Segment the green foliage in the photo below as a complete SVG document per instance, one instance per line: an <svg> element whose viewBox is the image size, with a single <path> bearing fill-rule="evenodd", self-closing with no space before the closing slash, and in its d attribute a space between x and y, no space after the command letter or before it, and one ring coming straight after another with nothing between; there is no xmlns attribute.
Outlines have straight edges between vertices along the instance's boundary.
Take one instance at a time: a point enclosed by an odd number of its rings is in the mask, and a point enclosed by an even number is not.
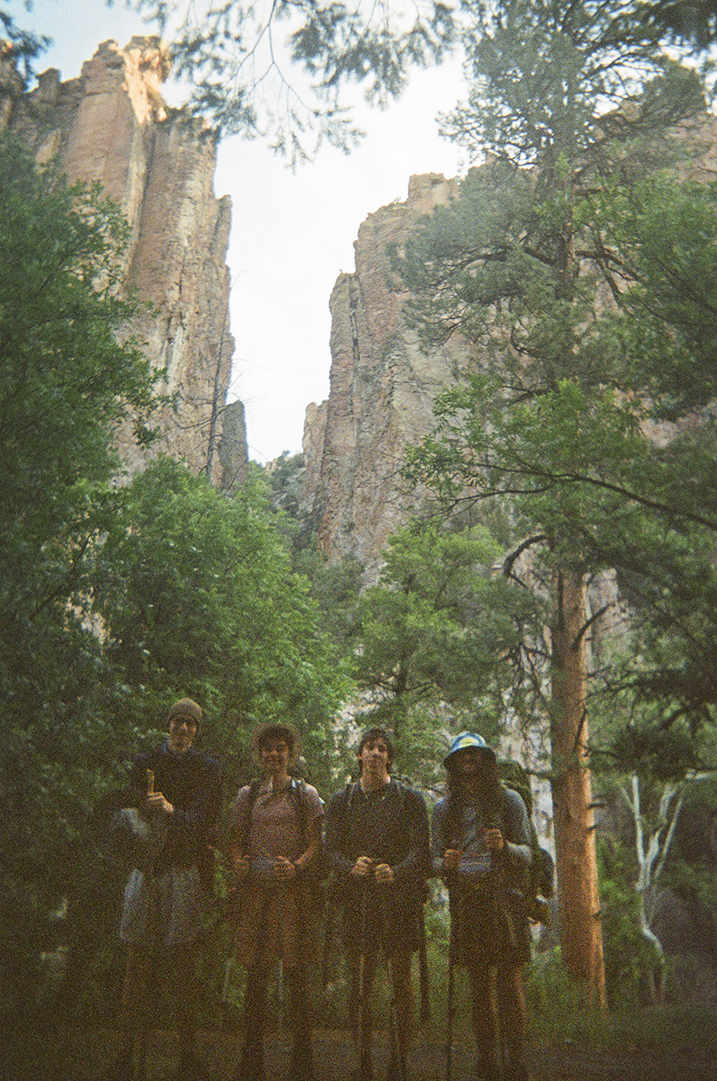
<svg viewBox="0 0 717 1081"><path fill-rule="evenodd" d="M692 411L712 405L714 392L714 359L709 345L715 330L715 265L714 242L717 237L717 191L714 184L699 184L662 172L629 185L609 181L590 203L596 214L591 229L610 235L602 261L606 277L619 309L619 316L606 314L600 322L601 333L611 332L621 360L623 387L638 387L650 401L650 411L660 420L673 421ZM710 440L705 447L705 454L715 451ZM695 148L699 153L702 143L696 138Z"/></svg>
<svg viewBox="0 0 717 1081"><path fill-rule="evenodd" d="M82 596L87 587L87 551L107 525L111 510L107 482L119 467L112 441L117 425L130 416L141 439L149 438L144 423L153 406L153 372L132 343L119 345L114 334L133 308L115 297L124 223L114 207L93 188L77 185L69 189L60 178L37 168L31 157L6 135L0 142L0 236L4 255L0 272L0 438L0 596L4 612L0 681L4 702L15 718L40 716L50 701L60 713L73 712L84 681L97 678L97 642L81 619Z"/></svg>
<svg viewBox="0 0 717 1081"><path fill-rule="evenodd" d="M616 994L612 1001L609 1015L586 1011L574 987L567 979L559 948L539 955L526 970L525 986L531 1041L560 1047L569 1054L571 1047L580 1048L587 1054L598 1053L603 1049L610 1054L604 1069L614 1068L616 1057L626 1056L626 1064L647 1061L647 1055L662 1052L666 1058L663 1070L669 1071L676 1049L698 1049L709 1058L715 1042L712 1007L691 1008L682 1004L641 1009L634 996ZM580 1055L572 1068L576 1073L585 1063L584 1055ZM690 1077L690 1064L684 1063L685 1076ZM598 1059L590 1059L591 1069Z"/></svg>
<svg viewBox="0 0 717 1081"><path fill-rule="evenodd" d="M400 767L432 787L439 783L445 730L475 724L479 717L487 738L496 738L497 720L504 711L503 693L517 665L526 627L537 619L533 599L498 572L503 552L485 527L475 525L457 531L419 522L397 532L389 541L379 584L365 590L359 597L356 668L359 685L370 692L375 703L372 718L389 724L395 732L400 750Z"/></svg>
<svg viewBox="0 0 717 1081"><path fill-rule="evenodd" d="M364 567L352 557L345 557L336 563L327 563L318 558L305 570L311 581L311 594L321 608L323 625L339 646L349 650L354 643L358 630L358 599L362 587Z"/></svg>
<svg viewBox="0 0 717 1081"><path fill-rule="evenodd" d="M687 788L685 802L675 834L673 845L673 857L665 870L664 885L702 912L702 925L705 931L705 946L714 957L717 952L717 907L715 903L714 882L716 856L713 842L715 817L717 813L717 777L713 774L710 778L704 778Z"/></svg>
<svg viewBox="0 0 717 1081"><path fill-rule="evenodd" d="M217 493L203 477L192 477L186 469L169 459L159 459L118 496L118 513L95 555L92 611L100 616L109 636L105 651L125 682L143 694L138 704L146 724L173 693L188 693L222 718L211 739L239 772L247 770L246 749L253 720L281 719L297 723L309 738L309 751L322 749L326 729L347 686L345 669L321 626L319 608L309 595L309 582L292 572L261 477L255 474L235 497Z"/></svg>
<svg viewBox="0 0 717 1081"><path fill-rule="evenodd" d="M662 33L666 33L678 41L686 42L700 50L706 50L717 36L717 3L713 0L655 0L644 4L644 17Z"/></svg>
<svg viewBox="0 0 717 1081"><path fill-rule="evenodd" d="M676 124L704 116L705 94L697 76L660 54L659 33L645 19L641 4L519 2L469 5L476 31L466 46L471 87L468 102L444 120L444 131L486 162L462 181L457 198L428 217L393 260L402 286L411 296L406 315L427 352L460 335L472 347L473 367L464 380L438 397L435 432L410 454L409 479L431 486L448 512L469 502L500 501L514 530L506 565L549 606L550 643L532 673L542 672L553 699L546 702L554 736L566 732L578 746L583 722L570 707L583 695L583 676L564 660L592 631L588 621L565 649L559 631L568 625L563 585L615 568L631 589L637 612L626 668L613 661L597 636L592 672L618 722L597 730L591 714L591 740L618 760L662 777L683 777L700 759L697 734L713 716L715 546L713 408L713 304L714 192L680 180ZM639 900L628 885L613 907L620 914L630 896L634 907L625 923L606 930L617 944L608 968L627 956L642 968ZM587 808L567 805L571 794L555 785L557 828L568 831ZM596 972L587 953L577 970ZM576 896L561 899L584 917ZM685 153L699 152L697 133ZM636 973L613 972L627 983Z"/></svg>
<svg viewBox="0 0 717 1081"><path fill-rule="evenodd" d="M55 943L49 915L68 894L69 882L89 882L92 874L90 810L117 772L117 759L135 740L126 689L114 681L99 640L85 617L91 584L89 553L113 520L113 497L107 483L119 468L112 442L118 423L131 420L140 439L149 439L145 424L153 405L153 372L132 343L119 344L114 335L133 308L115 296L125 223L98 190L79 185L70 188L50 170L39 170L30 156L6 135L0 141L0 245L3 251L0 279L0 592L4 615L0 636L0 690L5 708L0 740L0 777L7 820L4 833L1 886L7 913L0 946L4 1008L11 1010L30 993L38 948Z"/></svg>
<svg viewBox="0 0 717 1081"><path fill-rule="evenodd" d="M0 14L0 24L3 40L11 43L14 57L19 63L21 78L25 81L29 79L33 68L33 62L50 43L50 39L44 36L39 37L21 29L17 25L8 12L3 10Z"/></svg>
<svg viewBox="0 0 717 1081"><path fill-rule="evenodd" d="M0 683L5 715L0 737L0 782L6 814L0 878L5 917L0 935L0 989L4 1020L46 1009L36 978L39 950L70 945L73 967L114 936L123 869L107 865L101 848L107 818L125 783L127 765L144 743L158 742L169 699L193 694L207 710L203 737L224 763L229 794L251 773L247 744L254 721L277 717L299 725L322 787L330 776L328 727L349 685L347 670L325 632L307 580L292 571L281 521L258 474L232 499L176 463L160 458L124 486L116 482L120 467L113 443L119 423L147 443L146 421L153 405L153 372L132 343L119 344L115 335L133 308L117 298L124 221L98 190L67 186L35 163L8 138L0 145L0 238L4 255L0 271L0 497L0 592L5 616L0 633ZM68 1003L79 989L80 969L75 967L65 986Z"/></svg>
<svg viewBox="0 0 717 1081"><path fill-rule="evenodd" d="M672 23L649 18L653 5L632 2L613 5L594 0L578 3L526 0L503 5L471 0L453 6L438 0L417 0L409 8L384 0L347 5L336 0L283 0L279 3L243 5L233 0L216 8L204 3L188 17L177 0L137 0L136 6L165 35L172 34L174 73L189 87L189 106L209 117L217 130L268 135L274 147L295 162L304 158L324 140L348 150L360 135L344 102L343 90L357 84L368 100L384 106L402 91L412 68L439 62L450 49L463 49L472 85L470 102L446 120L446 130L471 148L490 146L497 139L522 151L527 143L544 147L554 115L558 115L572 151L599 112L639 84L647 54L656 54L659 41L671 34ZM582 88L586 73L600 84L600 95L592 99ZM490 118L477 125L474 106L478 101L490 105ZM535 121L524 121L527 102L531 104ZM295 82L284 69L292 63L296 71Z"/></svg>
<svg viewBox="0 0 717 1081"><path fill-rule="evenodd" d="M172 460L160 458L109 499L104 533L88 547L84 577L86 592L79 596L76 618L63 620L54 640L43 626L42 648L33 659L35 708L24 713L11 704L1 738L0 777L9 818L4 838L3 887L9 918L0 941L0 959L13 984L5 988L4 1007L9 1013L30 1004L38 949L52 938L49 914L65 897L69 915L55 927L60 942L76 945L73 962L113 935L123 868L108 867L101 857L105 816L124 781L127 763L143 744L158 742L168 702L182 694L194 695L206 709L206 719L200 738L222 762L229 799L253 771L247 747L254 723L271 718L292 721L302 732L313 779L326 792L331 786L330 727L338 705L350 688L347 670L322 627L319 606L309 597L309 583L293 572L265 488L255 475L238 495L228 498Z"/></svg>
<svg viewBox="0 0 717 1081"><path fill-rule="evenodd" d="M645 93L645 83L670 66L660 50L661 33L644 20L644 5L638 2L607 4L594 0L555 3L551 0L513 0L509 3L468 3L461 38L466 50L470 87L468 102L443 119L445 133L475 154L489 151L517 165L542 165L545 194L558 198L567 190L564 183L553 190L552 181L562 179L570 186L574 162L594 155L596 135L602 136L606 113L611 137L621 139L636 123L609 111L629 100L638 102ZM655 129L654 117L643 113L642 123Z"/></svg>
<svg viewBox="0 0 717 1081"><path fill-rule="evenodd" d="M119 467L111 442L117 424L131 416L138 436L145 442L149 434L143 424L153 405L151 366L131 343L119 345L114 334L133 309L116 297L120 252L125 233L125 221L97 189L77 185L69 190L62 180L37 169L28 154L6 136L0 144L0 183L3 193L0 220L3 254L0 284L0 557L15 570L5 579L2 600L5 610L16 610L19 589L23 591L25 607L41 608L77 575L83 545L97 523L97 485L108 480ZM34 578L34 596L29 604L26 589Z"/></svg>
<svg viewBox="0 0 717 1081"><path fill-rule="evenodd" d="M630 683L642 702L670 694L674 711L711 715L715 582L714 425L713 415L714 257L717 220L714 188L683 181L661 167L678 156L669 133L678 116L697 116L705 106L696 75L662 59L635 6L524 3L483 11L487 32L470 55L476 90L463 115L473 125L460 138L485 141L497 159L468 175L455 202L436 211L413 236L394 265L412 296L408 316L429 351L458 332L474 345L481 370L438 398L436 433L412 453L410 477L430 484L448 507L466 498L506 500L521 550L531 549L533 583L547 592L557 569L594 573L613 567L637 612L634 645L642 660ZM524 63L529 69L527 93L515 74ZM621 93L619 110L605 114L604 104Z"/></svg>
<svg viewBox="0 0 717 1081"><path fill-rule="evenodd" d="M290 456L285 452L267 472L272 504L280 513L275 520L289 547L293 569L311 582L311 596L321 608L323 627L341 649L349 651L357 630L357 602L363 583L364 567L354 557L345 557L338 561L328 563L319 552L318 533L320 511L313 507L309 509L302 499L302 486L305 480L305 465L303 455Z"/></svg>
<svg viewBox="0 0 717 1081"><path fill-rule="evenodd" d="M626 1003L638 1004L645 993L645 985L652 971L661 968L663 961L652 942L640 932L640 900L634 888L635 868L634 858L628 847L614 837L607 838L600 835L598 847L602 922L606 977L611 1004Z"/></svg>
<svg viewBox="0 0 717 1081"><path fill-rule="evenodd" d="M420 0L409 15L386 0L349 6L335 0L282 0L278 3L243 5L233 0L219 7L203 4L188 18L177 0L137 0L136 6L149 20L157 23L163 36L172 33L173 72L189 89L188 107L210 118L217 131L267 135L275 149L295 163L310 155L324 140L347 151L361 135L341 98L346 84L360 86L368 100L384 105L403 90L411 67L439 60L452 41L453 11L443 2ZM286 76L285 66L295 65L295 79Z"/></svg>
<svg viewBox="0 0 717 1081"><path fill-rule="evenodd" d="M584 1025L599 1024L596 1018L586 1013L578 991L568 979L561 955L560 947L556 946L539 954L526 970L524 987L530 1025L530 1036L551 1043L563 1043L574 1038L579 1027L584 1030Z"/></svg>

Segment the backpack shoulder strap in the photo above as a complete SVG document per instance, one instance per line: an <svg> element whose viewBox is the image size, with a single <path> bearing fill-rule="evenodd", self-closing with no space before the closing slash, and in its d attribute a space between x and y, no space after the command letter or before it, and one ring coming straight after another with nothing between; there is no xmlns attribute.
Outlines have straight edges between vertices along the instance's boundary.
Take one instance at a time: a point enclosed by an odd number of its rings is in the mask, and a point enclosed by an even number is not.
<svg viewBox="0 0 717 1081"><path fill-rule="evenodd" d="M500 785L501 791L501 797L503 806L502 808L503 812L507 812L511 806L510 798L508 793L509 789L519 795L521 794L515 789L511 789L510 785L502 781Z"/></svg>
<svg viewBox="0 0 717 1081"><path fill-rule="evenodd" d="M303 842L308 843L308 800L305 781L301 778L292 777L289 784L289 791L293 802Z"/></svg>
<svg viewBox="0 0 717 1081"><path fill-rule="evenodd" d="M399 801L399 807L402 812L404 808L408 790L408 785L403 781L397 778L394 783L395 783Z"/></svg>
<svg viewBox="0 0 717 1081"><path fill-rule="evenodd" d="M249 782L248 789L248 796L243 811L239 825L241 848L244 853L248 850L252 811L260 790L261 782L259 779L255 778Z"/></svg>
<svg viewBox="0 0 717 1081"><path fill-rule="evenodd" d="M352 807L358 788L360 782L356 781L348 781L344 789L345 803L345 810L350 811Z"/></svg>

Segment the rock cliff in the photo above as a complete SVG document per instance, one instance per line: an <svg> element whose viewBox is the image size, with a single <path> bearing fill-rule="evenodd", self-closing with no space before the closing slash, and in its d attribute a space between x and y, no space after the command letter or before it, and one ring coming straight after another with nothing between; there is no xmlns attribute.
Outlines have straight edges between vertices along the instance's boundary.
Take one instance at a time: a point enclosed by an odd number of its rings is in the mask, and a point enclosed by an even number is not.
<svg viewBox="0 0 717 1081"><path fill-rule="evenodd" d="M164 408L158 423L162 435L150 454L165 453L185 461L194 472L206 471L216 485L230 487L244 476L248 462L242 405L226 403L233 343L229 327L229 271L225 262L231 218L231 199L214 197L215 142L204 126L163 105L160 88L169 71L168 54L159 39L140 37L122 49L113 41L104 42L76 79L62 82L56 69L45 70L33 92L23 93L9 54L3 55L0 85L0 126L7 126L22 137L42 163L56 158L70 181L100 182L105 192L119 205L130 225L130 237L125 256L125 288L137 294L141 311L124 330L134 336L163 375L160 390L173 398L174 406ZM117 434L124 463L131 472L141 467L145 459L126 431Z"/></svg>
<svg viewBox="0 0 717 1081"><path fill-rule="evenodd" d="M426 357L420 350L415 336L405 325L401 316L402 295L392 288L388 253L391 245L400 245L421 216L449 200L457 190L456 182L435 173L410 178L407 202L391 204L371 214L361 226L355 246L355 273L339 275L329 302L332 315L330 391L328 402L308 407L305 424L304 451L306 462L305 498L320 523L320 543L323 554L331 560L351 555L374 570L389 534L406 518L406 508L421 495L406 491L400 473L407 444L416 442L431 430L434 397L471 361L467 344L456 341Z"/></svg>
<svg viewBox="0 0 717 1081"><path fill-rule="evenodd" d="M399 248L420 217L457 195L458 183L437 173L410 177L407 201L379 208L361 224L355 244L355 272L338 276L329 302L332 316L330 391L327 402L308 406L304 430L304 504L318 525L321 552L331 562L350 555L366 566L366 580L374 580L387 538L421 500L422 493L407 491L400 474L408 444L417 444L433 427L432 407L438 392L481 360L464 340L452 339L448 346L427 355L420 351L415 335L402 320L401 309L405 298L392 283L389 251L392 246ZM702 183L712 182L717 174L717 120L709 114L676 128L673 136L681 144L678 172ZM599 586L614 598L614 587L605 579ZM601 303L611 303L606 291Z"/></svg>

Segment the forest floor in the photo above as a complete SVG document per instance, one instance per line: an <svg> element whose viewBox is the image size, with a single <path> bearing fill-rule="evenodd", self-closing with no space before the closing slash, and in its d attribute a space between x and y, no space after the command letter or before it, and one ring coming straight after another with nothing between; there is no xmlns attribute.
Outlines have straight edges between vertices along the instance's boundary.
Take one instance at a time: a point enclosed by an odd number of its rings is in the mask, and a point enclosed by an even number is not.
<svg viewBox="0 0 717 1081"><path fill-rule="evenodd" d="M690 1046L655 1048L623 1047L619 1048L591 1047L566 1040L560 1044L530 1044L529 1059L531 1081L716 1081L717 1071L714 1051ZM102 1081L118 1050L118 1033L99 1029L81 1030L57 1032L50 1045L36 1033L22 1045L16 1040L7 1048L0 1074L4 1081ZM315 1034L316 1081L351 1081L356 1075L356 1049L345 1033L323 1029ZM237 1070L240 1050L239 1035L209 1031L198 1034L198 1055L206 1070L204 1081L231 1081ZM447 1061L445 1045L419 1042L412 1049L408 1063L408 1081L437 1081L446 1077ZM147 1081L185 1081L177 1076L176 1036L162 1031L154 1033L150 1045ZM290 1040L274 1036L267 1040L266 1081L284 1081L289 1075ZM472 1081L473 1056L467 1043L456 1043L452 1056L451 1081ZM377 1036L373 1043L373 1060L377 1081L384 1079L389 1055L386 1041Z"/></svg>

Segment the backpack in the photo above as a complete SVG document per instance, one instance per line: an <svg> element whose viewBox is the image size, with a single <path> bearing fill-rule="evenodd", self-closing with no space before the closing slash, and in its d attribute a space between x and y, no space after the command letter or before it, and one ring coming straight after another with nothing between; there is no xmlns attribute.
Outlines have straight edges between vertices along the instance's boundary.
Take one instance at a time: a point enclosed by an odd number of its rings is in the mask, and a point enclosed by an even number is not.
<svg viewBox="0 0 717 1081"><path fill-rule="evenodd" d="M530 821L531 835L532 859L529 879L525 894L528 916L531 921L545 925L550 923L550 906L546 903L554 894L554 883L555 865L551 853L544 847L540 845L534 822L531 817Z"/></svg>
<svg viewBox="0 0 717 1081"><path fill-rule="evenodd" d="M522 798L528 812L530 826L532 857L531 867L525 896L529 918L534 922L546 925L550 922L550 908L547 902L554 894L555 864L551 853L540 844L532 813L532 796L528 772L515 760L501 760L499 766L504 786L518 793Z"/></svg>
<svg viewBox="0 0 717 1081"><path fill-rule="evenodd" d="M430 1018L430 1010L425 915L425 905L430 894L426 877L421 883L418 893L419 904L416 911L419 935L419 974L421 1023L426 1023ZM327 986L332 941L335 934L338 913L344 901L346 885L333 872L329 879L322 969L323 973L323 986ZM400 811L403 812L408 792L412 787L408 781L391 774L391 781L395 782ZM361 782L352 780L347 783L343 791L346 812L350 811ZM427 867L426 876L430 873Z"/></svg>
<svg viewBox="0 0 717 1081"><path fill-rule="evenodd" d="M303 778L291 777L289 784L289 791L297 819L300 835L306 848L309 843L308 799L306 793L306 784ZM328 877L328 867L322 841L317 855L308 868L302 871L302 879L314 882L321 882ZM262 783L260 779L254 779L250 782L244 822L245 838L247 837L253 808L260 791Z"/></svg>
<svg viewBox="0 0 717 1081"><path fill-rule="evenodd" d="M408 792L414 788L409 781L391 774L390 781L395 784L395 790L398 795L399 812L403 813ZM360 780L347 782L344 791L346 813L350 812L356 794L360 787ZM428 885L426 880L432 873L430 866L425 868L425 875L420 888L421 899L423 903L427 902L429 894Z"/></svg>

